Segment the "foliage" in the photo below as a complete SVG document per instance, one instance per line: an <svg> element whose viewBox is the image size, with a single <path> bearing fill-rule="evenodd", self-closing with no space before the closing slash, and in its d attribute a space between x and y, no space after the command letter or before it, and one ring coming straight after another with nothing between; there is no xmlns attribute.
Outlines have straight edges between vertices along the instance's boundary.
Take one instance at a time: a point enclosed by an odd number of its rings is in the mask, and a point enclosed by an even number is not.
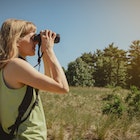
<svg viewBox="0 0 140 140"><path fill-rule="evenodd" d="M127 82L129 87L133 85L134 85L140 88L140 82L137 81L140 81L140 65L139 67L140 63L140 40L136 40L138 41L133 41L131 46L130 47L128 54L128 68L127 73L128 71L128 77Z"/></svg>
<svg viewBox="0 0 140 140"><path fill-rule="evenodd" d="M90 52L88 53L83 53L81 57L80 57L82 60L83 61L87 64L88 64L89 67L92 68L94 67L94 62L93 64L94 60L93 62L94 58L94 57L92 53Z"/></svg>
<svg viewBox="0 0 140 140"><path fill-rule="evenodd" d="M140 114L140 92L137 87L133 86L132 86L130 90L125 96L125 97L120 94L119 91L116 95L116 89L111 92L113 93L106 94L104 98L103 97L104 104L102 108L102 113L105 114L109 115L112 114L116 115L116 117L121 118L125 113L128 117L129 115L129 119L138 118Z"/></svg>
<svg viewBox="0 0 140 140"><path fill-rule="evenodd" d="M107 79L106 75L107 77L106 72L106 71L105 67L107 66L104 59L103 54L104 53L100 50L97 50L96 54L95 52L94 55L94 74L93 74L95 81L95 86L102 87L106 85L107 84L106 77Z"/></svg>
<svg viewBox="0 0 140 140"><path fill-rule="evenodd" d="M128 51L125 51L115 46L114 43L109 44L104 50L101 50L97 49L94 53L88 52L90 53L84 53L74 61L68 64L68 68L65 72L67 76L70 85L75 86L94 86L103 87L110 86L115 87L119 86L123 88L129 88L134 85L135 86L140 87L140 83L137 81L140 81L140 66L139 68L140 60L140 40L135 40L137 41L133 41Z"/></svg>
<svg viewBox="0 0 140 140"><path fill-rule="evenodd" d="M123 87L125 86L126 70L126 52L120 49L117 48L119 47L115 47L113 43L108 46L108 47L103 50L103 52L97 51L98 55L94 55L98 57L96 57L95 67L95 71L94 76L96 80L95 81L95 85L100 86L112 85L113 86L119 86ZM103 76L99 79L98 77L100 73ZM100 52L100 56L99 54Z"/></svg>
<svg viewBox="0 0 140 140"><path fill-rule="evenodd" d="M127 96L125 100L125 101L127 105L127 112L130 118L133 118L134 116L139 117L140 115L140 91L138 90L139 89L134 86L132 86L131 89L131 91Z"/></svg>
<svg viewBox="0 0 140 140"><path fill-rule="evenodd" d="M106 101L104 107L103 105L102 112L103 114L107 114L108 115L113 114L117 117L121 117L122 116L125 109L122 98L122 96L119 96L121 95L114 93L117 91L113 90L114 91L110 94L107 94L106 97L103 98L103 101Z"/></svg>
<svg viewBox="0 0 140 140"><path fill-rule="evenodd" d="M92 72L87 64L83 61L82 60L81 58L77 58L76 61L72 62L68 65L68 69L66 73L67 79L68 79L69 85L74 86L92 86L94 85L94 81L92 77Z"/></svg>

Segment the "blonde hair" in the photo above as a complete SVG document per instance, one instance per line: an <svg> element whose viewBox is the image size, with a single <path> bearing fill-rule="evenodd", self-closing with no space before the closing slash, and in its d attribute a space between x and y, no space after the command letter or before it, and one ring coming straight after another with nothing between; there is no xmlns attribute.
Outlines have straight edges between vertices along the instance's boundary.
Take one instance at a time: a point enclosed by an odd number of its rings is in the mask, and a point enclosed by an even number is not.
<svg viewBox="0 0 140 140"><path fill-rule="evenodd" d="M1 69L6 65L9 60L13 58L18 57L18 52L17 43L20 38L23 37L29 33L33 31L34 33L36 30L36 26L31 22L23 20L11 19L9 19L5 21L2 25L0 31L0 69Z"/></svg>

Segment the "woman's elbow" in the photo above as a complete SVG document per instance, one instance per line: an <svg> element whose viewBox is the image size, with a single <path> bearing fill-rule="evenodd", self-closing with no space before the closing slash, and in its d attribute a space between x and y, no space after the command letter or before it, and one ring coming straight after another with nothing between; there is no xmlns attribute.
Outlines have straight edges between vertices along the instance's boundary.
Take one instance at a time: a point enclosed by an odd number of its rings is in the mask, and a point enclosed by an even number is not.
<svg viewBox="0 0 140 140"><path fill-rule="evenodd" d="M65 87L61 88L61 91L59 91L63 94L65 94L69 92L69 87Z"/></svg>
<svg viewBox="0 0 140 140"><path fill-rule="evenodd" d="M65 85L61 84L60 88L60 92L63 94L65 94L69 92L69 85Z"/></svg>
<svg viewBox="0 0 140 140"><path fill-rule="evenodd" d="M69 87L65 88L64 89L64 93L68 93L69 91Z"/></svg>

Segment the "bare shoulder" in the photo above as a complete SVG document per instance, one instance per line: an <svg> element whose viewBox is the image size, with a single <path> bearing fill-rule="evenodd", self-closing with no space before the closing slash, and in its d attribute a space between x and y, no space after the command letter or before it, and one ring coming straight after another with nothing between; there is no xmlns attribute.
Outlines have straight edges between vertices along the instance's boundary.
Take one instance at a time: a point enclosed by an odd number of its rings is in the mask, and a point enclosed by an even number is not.
<svg viewBox="0 0 140 140"><path fill-rule="evenodd" d="M13 58L13 60L12 58L6 66L5 65L4 72L4 76L6 81L9 86L10 84L10 87L17 88L18 88L24 85L24 84L29 85L31 85L34 86L30 83L34 83L31 81L35 79L38 74L39 76L39 72L33 68L34 67L27 62L26 61L19 58Z"/></svg>
<svg viewBox="0 0 140 140"><path fill-rule="evenodd" d="M22 77L31 75L33 76L35 74L37 75L38 74L37 70L34 69L32 65L27 62L26 61L19 58L13 58L15 59L11 59L8 64L7 64L5 68L5 72L7 72L7 74L12 74L12 75L17 77L15 78L24 78Z"/></svg>
<svg viewBox="0 0 140 140"><path fill-rule="evenodd" d="M22 59L18 58L14 58L10 60L8 64L10 66L18 67L31 66L29 63Z"/></svg>
<svg viewBox="0 0 140 140"><path fill-rule="evenodd" d="M25 61L25 60L18 58L14 58L10 60L6 67L8 68L6 69L10 69L8 70L15 72L20 72L20 73L24 71L34 71L35 70L32 65Z"/></svg>
<svg viewBox="0 0 140 140"><path fill-rule="evenodd" d="M3 75L4 73L4 79L6 83L9 87L15 88L19 88L23 86L25 84L22 84L18 81L20 80L22 75L24 75L24 68L30 67L32 66L25 61L21 59L17 58L14 58L10 60L4 68Z"/></svg>

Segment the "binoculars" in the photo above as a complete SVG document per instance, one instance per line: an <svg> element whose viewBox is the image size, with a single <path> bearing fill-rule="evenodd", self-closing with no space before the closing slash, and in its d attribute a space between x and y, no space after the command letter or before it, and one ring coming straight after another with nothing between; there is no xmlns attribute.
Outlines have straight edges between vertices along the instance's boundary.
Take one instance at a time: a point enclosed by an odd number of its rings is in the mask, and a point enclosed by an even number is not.
<svg viewBox="0 0 140 140"><path fill-rule="evenodd" d="M33 39L33 41L35 41L39 43L40 46L41 44L41 38L40 34L36 34ZM56 39L55 37L54 43L59 43L60 41L60 34L56 34Z"/></svg>

